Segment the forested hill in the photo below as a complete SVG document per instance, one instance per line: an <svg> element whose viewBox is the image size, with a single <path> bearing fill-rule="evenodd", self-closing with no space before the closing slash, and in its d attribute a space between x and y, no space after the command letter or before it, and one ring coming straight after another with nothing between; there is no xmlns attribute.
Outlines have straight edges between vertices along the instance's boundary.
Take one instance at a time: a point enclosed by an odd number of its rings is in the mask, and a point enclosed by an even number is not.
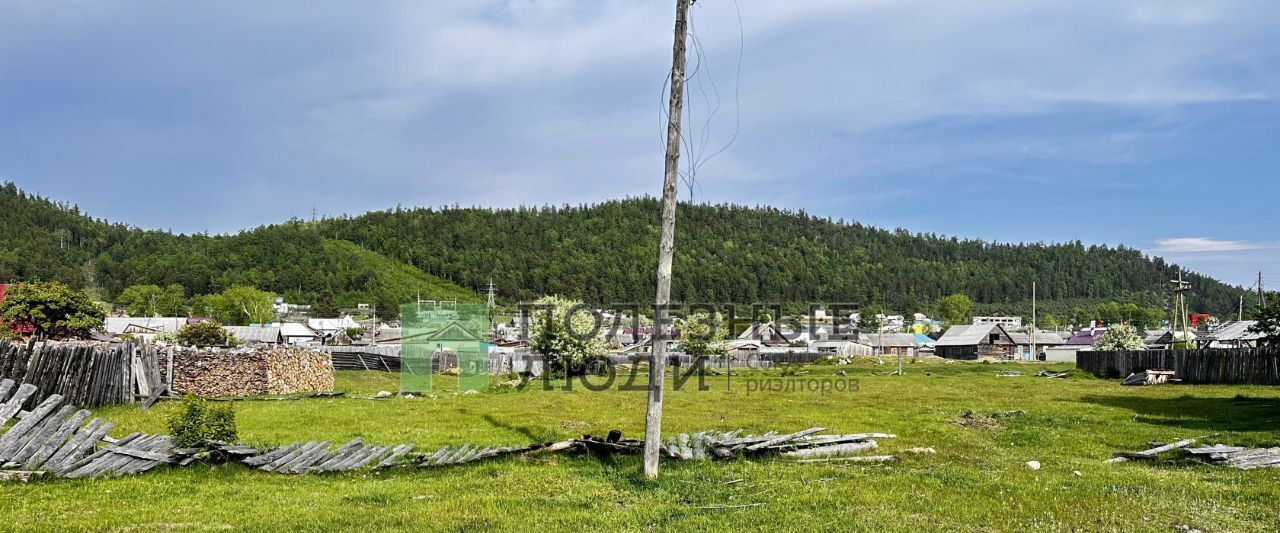
<svg viewBox="0 0 1280 533"><path fill-rule="evenodd" d="M0 189L0 239L0 280L53 278L101 288L108 299L128 285L180 283L192 294L211 292L232 284L251 284L306 303L322 300L345 306L353 297L376 298L384 306L424 288L423 297L469 296L493 278L504 300L522 300L557 293L593 302L643 302L652 300L659 210L655 198L627 199L586 206L501 209L462 208L391 210L311 222L295 221L253 229L233 236L180 236L91 220L73 207L27 196L10 184ZM1015 306L1028 299L1030 280L1037 280L1040 300L1082 303L1113 300L1165 307L1169 278L1176 276L1175 266L1130 248L1063 244L1002 244L880 229L773 208L726 205L682 205L679 214L673 298L685 301L726 302L873 302L900 312L927 310L941 296L959 292L990 306ZM1191 308L1219 314L1233 309L1241 289L1192 273Z"/></svg>
<svg viewBox="0 0 1280 533"><path fill-rule="evenodd" d="M290 302L319 304L325 307L353 307L358 303L377 303L381 315L394 316L398 304L410 302L419 294L424 298L475 301L480 297L470 290L348 242L326 238L314 223L293 222L255 229L232 236L180 235L139 229L87 218L76 207L26 195L10 183L0 187L0 283L34 279L62 281L94 291L98 297L110 300L131 284L183 285L187 296L217 293L230 286L247 285L285 295Z"/></svg>

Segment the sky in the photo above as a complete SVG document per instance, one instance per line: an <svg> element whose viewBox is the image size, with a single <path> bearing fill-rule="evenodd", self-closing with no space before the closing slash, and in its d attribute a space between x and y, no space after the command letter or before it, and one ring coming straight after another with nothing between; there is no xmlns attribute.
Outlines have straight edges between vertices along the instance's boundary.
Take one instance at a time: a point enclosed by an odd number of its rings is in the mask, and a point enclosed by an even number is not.
<svg viewBox="0 0 1280 533"><path fill-rule="evenodd" d="M660 193L674 2L651 0L432 0L193 2L149 0L0 0L0 178L112 221L181 232L232 232L288 219L411 206L576 204ZM701 202L775 206L884 227L999 241L1125 244L1242 286L1251 286L1260 270L1269 287L1280 287L1280 69L1280 13L1273 0L1153 1L698 0L693 7L685 161L698 163L680 197Z"/></svg>

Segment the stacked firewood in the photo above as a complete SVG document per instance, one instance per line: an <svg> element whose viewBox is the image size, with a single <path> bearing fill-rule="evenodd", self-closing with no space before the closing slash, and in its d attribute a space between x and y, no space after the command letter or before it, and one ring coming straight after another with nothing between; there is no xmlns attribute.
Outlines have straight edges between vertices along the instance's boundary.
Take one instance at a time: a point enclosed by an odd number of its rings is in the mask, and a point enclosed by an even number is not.
<svg viewBox="0 0 1280 533"><path fill-rule="evenodd" d="M267 394L290 394L300 392L332 391L334 387L333 365L331 356L326 353L291 347L281 347L266 350L265 359L268 387Z"/></svg>
<svg viewBox="0 0 1280 533"><path fill-rule="evenodd" d="M268 389L266 359L254 348L238 348L229 350L184 348L173 352L173 373L171 389L175 392L200 396L231 396L265 394Z"/></svg>
<svg viewBox="0 0 1280 533"><path fill-rule="evenodd" d="M267 394L288 394L300 392L333 391L332 360L328 354L292 347L273 347L260 345L223 349L202 349L184 348L174 352L172 389L177 392L209 397L244 396Z"/></svg>

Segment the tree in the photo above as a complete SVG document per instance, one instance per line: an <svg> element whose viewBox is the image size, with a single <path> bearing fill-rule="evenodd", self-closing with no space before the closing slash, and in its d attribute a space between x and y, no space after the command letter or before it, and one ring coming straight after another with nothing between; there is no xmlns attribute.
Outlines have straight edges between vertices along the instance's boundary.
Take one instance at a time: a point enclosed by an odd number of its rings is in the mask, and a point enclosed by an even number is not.
<svg viewBox="0 0 1280 533"><path fill-rule="evenodd" d="M604 352L604 344L596 334L596 319L588 308L580 302L555 296L546 296L535 301L535 309L530 328L530 349L545 356L548 368L555 372L565 372L580 368L586 363L600 358Z"/></svg>
<svg viewBox="0 0 1280 533"><path fill-rule="evenodd" d="M198 322L184 325L177 331L175 339L180 345L197 346L224 346L236 343L235 338L217 322Z"/></svg>
<svg viewBox="0 0 1280 533"><path fill-rule="evenodd" d="M210 294L208 295L200 295L194 296L191 300L191 306L190 308L192 316L213 318L225 304L224 300L220 294Z"/></svg>
<svg viewBox="0 0 1280 533"><path fill-rule="evenodd" d="M718 357L726 355L728 350L728 345L725 341L726 331L722 324L722 318L719 314L711 315L707 313L699 312L691 315L686 319L678 321L684 353L694 357Z"/></svg>
<svg viewBox="0 0 1280 533"><path fill-rule="evenodd" d="M198 316L208 316L223 324L236 325L245 325L270 322L274 317L274 294L246 286L233 286L216 295L201 295L192 299L192 311Z"/></svg>
<svg viewBox="0 0 1280 533"><path fill-rule="evenodd" d="M1072 322L1074 326L1081 328L1086 327L1091 319L1090 313L1083 308L1077 307L1072 310Z"/></svg>
<svg viewBox="0 0 1280 533"><path fill-rule="evenodd" d="M1126 324L1116 324L1109 327L1100 340L1098 346L1099 350L1139 350L1143 348L1145 344L1142 336L1138 334L1135 328Z"/></svg>
<svg viewBox="0 0 1280 533"><path fill-rule="evenodd" d="M863 330L870 331L878 331L882 324L881 316L886 314L883 307L875 304L871 304L862 307L859 311L858 318L858 327Z"/></svg>
<svg viewBox="0 0 1280 533"><path fill-rule="evenodd" d="M187 316L187 311L185 294L183 286L176 284L172 284L165 287L154 285L134 285L127 288L116 298L116 303L124 307L126 312L131 316L139 317L162 316Z"/></svg>
<svg viewBox="0 0 1280 533"><path fill-rule="evenodd" d="M1256 309L1253 313L1252 319L1257 322L1249 328L1249 332L1263 335L1263 338L1259 340L1259 344L1264 344L1270 346L1280 346L1280 302L1272 303L1275 300L1269 300L1267 307Z"/></svg>
<svg viewBox="0 0 1280 533"><path fill-rule="evenodd" d="M944 321L954 325L967 323L972 318L973 302L968 296L961 294L953 294L939 300L936 305L936 313L939 318Z"/></svg>
<svg viewBox="0 0 1280 533"><path fill-rule="evenodd" d="M1038 327L1051 330L1056 330L1062 328L1062 322L1058 317L1052 314L1045 314L1038 322Z"/></svg>
<svg viewBox="0 0 1280 533"><path fill-rule="evenodd" d="M58 339L70 337L87 337L92 331L103 327L105 316L103 308L91 300L87 294L59 282L34 282L14 285L7 288L4 301L0 303L0 333L14 333L27 329L37 335Z"/></svg>

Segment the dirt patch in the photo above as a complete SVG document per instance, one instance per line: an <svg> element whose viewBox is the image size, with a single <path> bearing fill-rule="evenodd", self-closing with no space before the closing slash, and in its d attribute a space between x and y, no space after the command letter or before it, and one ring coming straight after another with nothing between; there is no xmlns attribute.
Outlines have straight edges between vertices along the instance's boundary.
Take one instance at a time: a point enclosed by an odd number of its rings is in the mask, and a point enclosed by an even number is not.
<svg viewBox="0 0 1280 533"><path fill-rule="evenodd" d="M962 427L971 429L994 430L1003 428L1002 420L1018 417L1026 412L1022 410L1003 412L977 413L971 410L966 409L954 422Z"/></svg>

